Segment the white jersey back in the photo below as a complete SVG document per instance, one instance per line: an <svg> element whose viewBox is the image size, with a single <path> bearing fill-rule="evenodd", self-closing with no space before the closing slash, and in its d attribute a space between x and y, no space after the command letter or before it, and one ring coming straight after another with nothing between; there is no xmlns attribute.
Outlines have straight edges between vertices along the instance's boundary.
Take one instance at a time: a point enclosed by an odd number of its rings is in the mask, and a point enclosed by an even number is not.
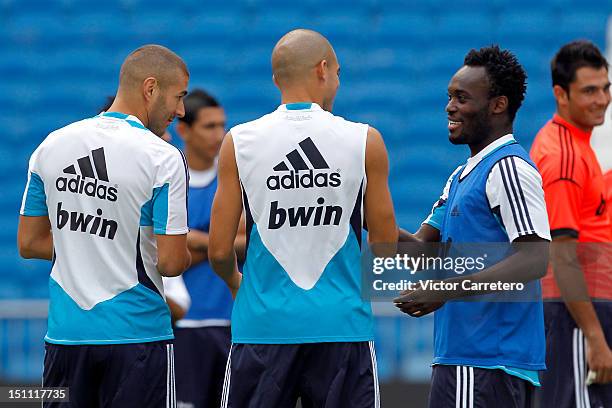
<svg viewBox="0 0 612 408"><path fill-rule="evenodd" d="M255 121L234 127L231 131L246 212L248 244L243 283L234 307L232 329L234 342L257 342L284 343L330 341L354 341L371 339L369 306L362 301L360 291L360 250L362 215L362 198L365 187L365 150L368 125L347 121L321 109L317 104L283 104L274 112ZM340 301L346 306L347 299L351 306L339 308ZM303 320L314 319L312 326Z"/></svg>
<svg viewBox="0 0 612 408"><path fill-rule="evenodd" d="M34 216L48 214L52 227L55 256L50 279L51 301L47 341L63 344L103 344L153 341L172 338L169 315L164 301L162 280L156 268L157 256L154 234L187 234L187 176L185 162L181 152L146 129L136 117L118 113L106 113L96 117L71 124L50 134L36 150L30 161L29 176L21 213Z"/></svg>

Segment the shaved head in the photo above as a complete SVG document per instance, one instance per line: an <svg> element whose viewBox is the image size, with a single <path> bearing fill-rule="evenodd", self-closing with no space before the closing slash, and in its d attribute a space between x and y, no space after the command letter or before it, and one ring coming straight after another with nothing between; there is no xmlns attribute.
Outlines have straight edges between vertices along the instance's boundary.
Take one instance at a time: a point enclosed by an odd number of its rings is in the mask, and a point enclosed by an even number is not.
<svg viewBox="0 0 612 408"><path fill-rule="evenodd" d="M329 41L322 35L314 31L305 29L298 29L290 32L283 36L278 42L274 48L272 55L272 68L274 77L281 88L306 79L313 68L322 61L327 59L327 63L336 62L336 55Z"/></svg>
<svg viewBox="0 0 612 408"><path fill-rule="evenodd" d="M126 58L121 67L120 74L120 89L128 90L140 87L145 79L150 78L156 78L160 87L164 87L170 84L176 83L182 75L189 76L187 66L181 58L169 49L159 45L145 45L135 50Z"/></svg>

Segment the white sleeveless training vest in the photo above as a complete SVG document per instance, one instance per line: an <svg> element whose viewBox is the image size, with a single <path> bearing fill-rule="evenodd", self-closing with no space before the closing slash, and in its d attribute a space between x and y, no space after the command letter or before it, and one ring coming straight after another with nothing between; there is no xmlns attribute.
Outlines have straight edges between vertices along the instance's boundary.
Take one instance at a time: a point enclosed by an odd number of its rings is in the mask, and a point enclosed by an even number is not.
<svg viewBox="0 0 612 408"><path fill-rule="evenodd" d="M366 341L372 339L372 322L370 304L361 298L361 276L360 251L363 214L363 194L365 190L365 150L368 126L344 120L325 111L313 103L295 103L281 106L275 111L257 120L231 128L247 221L247 257L244 269L244 279L235 304L232 319L233 341L239 343L301 343L335 341Z"/></svg>

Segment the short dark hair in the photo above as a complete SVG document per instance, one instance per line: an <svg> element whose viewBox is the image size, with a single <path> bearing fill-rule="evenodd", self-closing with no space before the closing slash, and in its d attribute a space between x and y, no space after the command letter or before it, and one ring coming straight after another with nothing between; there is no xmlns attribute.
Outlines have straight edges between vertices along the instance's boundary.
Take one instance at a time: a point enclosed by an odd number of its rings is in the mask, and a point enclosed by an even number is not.
<svg viewBox="0 0 612 408"><path fill-rule="evenodd" d="M513 121L519 108L521 106L525 96L527 75L524 69L514 54L507 50L502 50L498 45L480 48L479 50L473 49L469 51L464 60L464 65L468 66L485 67L490 82L489 97L506 96L508 99L508 114L511 121Z"/></svg>
<svg viewBox="0 0 612 408"><path fill-rule="evenodd" d="M179 121L183 122L190 126L191 126L196 119L199 111L204 108L216 107L220 107L220 105L216 99L205 91L201 89L195 89L189 93L184 97L185 114Z"/></svg>
<svg viewBox="0 0 612 408"><path fill-rule="evenodd" d="M604 68L608 69L608 63L596 45L586 40L577 40L569 43L563 46L552 59L551 63L552 83L553 87L557 85L561 86L564 90L569 91L569 86L575 79L576 71L583 67L589 67L597 69Z"/></svg>

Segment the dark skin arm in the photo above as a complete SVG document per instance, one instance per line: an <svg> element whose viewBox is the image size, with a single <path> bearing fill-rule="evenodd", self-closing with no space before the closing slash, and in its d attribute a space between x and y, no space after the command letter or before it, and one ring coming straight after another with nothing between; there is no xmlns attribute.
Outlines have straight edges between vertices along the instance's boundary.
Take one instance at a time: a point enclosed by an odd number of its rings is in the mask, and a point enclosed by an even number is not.
<svg viewBox="0 0 612 408"><path fill-rule="evenodd" d="M415 317L422 317L442 307L447 301L468 296L474 296L492 293L491 291L462 290L462 281L468 280L473 283L518 282L526 283L544 277L548 260L547 252L543 252L543 246L547 246L549 242L535 235L529 235L520 237L512 242L517 244L529 242L541 243L537 245L513 245L516 250L516 253L480 272L466 276L459 276L443 280L449 283L456 283L457 290L451 291L440 291L420 289L412 291L404 291L398 298L394 299L395 305L403 312ZM436 229L428 225L422 234L414 236L433 237L436 235L429 229Z"/></svg>

